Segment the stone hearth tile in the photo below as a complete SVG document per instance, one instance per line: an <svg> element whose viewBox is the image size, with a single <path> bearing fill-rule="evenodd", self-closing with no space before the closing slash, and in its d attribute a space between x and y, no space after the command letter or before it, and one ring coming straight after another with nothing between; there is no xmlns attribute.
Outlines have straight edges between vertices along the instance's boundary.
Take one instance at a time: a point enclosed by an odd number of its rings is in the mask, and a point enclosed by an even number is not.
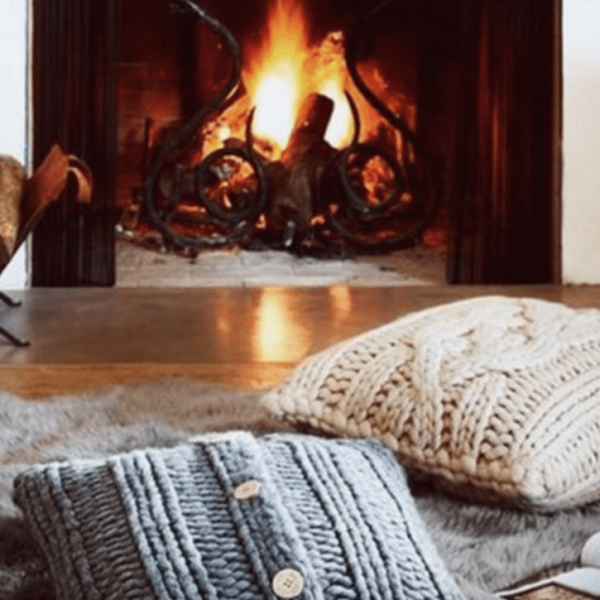
<svg viewBox="0 0 600 600"><path fill-rule="evenodd" d="M352 272L353 266L351 262L338 260L320 260L309 258L299 260L293 267L295 274L299 277L326 276L342 276L347 275Z"/></svg>
<svg viewBox="0 0 600 600"><path fill-rule="evenodd" d="M350 277L348 281L348 285L358 287L386 287L409 286L415 286L432 285L432 282L422 279L412 277L390 274L386 276L366 276L357 274Z"/></svg>
<svg viewBox="0 0 600 600"><path fill-rule="evenodd" d="M162 253L119 240L117 247L117 287L261 287L265 286L316 287L343 285L370 287L387 286L425 285L445 282L445 263L442 257L426 248L411 249L392 253L385 256L360 256L355 259L321 259L309 257L297 257L286 252L273 250L257 251L222 249L202 251L196 258L188 258L175 254Z"/></svg>
<svg viewBox="0 0 600 600"><path fill-rule="evenodd" d="M254 251L242 250L239 255L242 263L243 264L248 267L254 267L258 266L262 268L266 265L272 265L279 266L283 268L292 266L297 259L287 252L274 250Z"/></svg>
<svg viewBox="0 0 600 600"><path fill-rule="evenodd" d="M196 257L190 260L191 265L216 265L217 267L231 265L242 265L242 261L240 255L237 253L213 251L209 253L201 253Z"/></svg>
<svg viewBox="0 0 600 600"><path fill-rule="evenodd" d="M446 259L439 251L425 247L416 247L407 249L393 251L387 255L375 256L365 256L360 258L361 263L376 266L384 271L394 273L401 277L406 278L409 282L403 285L409 284L412 279L421 280L433 284L446 284Z"/></svg>
<svg viewBox="0 0 600 600"><path fill-rule="evenodd" d="M244 280L240 277L231 277L223 276L213 277L208 276L204 277L195 277L190 280L189 285L184 287L196 287L217 288L221 287L234 288L240 288L244 286Z"/></svg>
<svg viewBox="0 0 600 600"><path fill-rule="evenodd" d="M115 260L120 269L138 269L140 265L141 261L140 253L137 250L132 244L124 243L120 243L117 241L115 248Z"/></svg>
<svg viewBox="0 0 600 600"><path fill-rule="evenodd" d="M134 276L127 280L124 278L118 282L118 287L150 287L154 288L167 287L187 287L196 285L188 273L182 273L180 270L173 273L145 273L136 277Z"/></svg>
<svg viewBox="0 0 600 600"><path fill-rule="evenodd" d="M205 277L212 278L220 277L231 278L240 278L247 274L248 269L243 267L239 261L211 260L200 261L190 266L190 276L194 278L201 278Z"/></svg>
<svg viewBox="0 0 600 600"><path fill-rule="evenodd" d="M235 279L243 280L249 276L266 276L275 281L280 277L291 277L293 273L290 262L274 253L269 253L264 256L264 260L261 260L261 253L256 253L240 252L242 253L216 254L209 255L203 254L199 255L192 267L192 276L196 278L201 277L207 277L216 279L223 278L230 280Z"/></svg>
<svg viewBox="0 0 600 600"><path fill-rule="evenodd" d="M275 278L268 276L262 276L258 275L244 278L244 285L247 287L326 287L346 284L346 278L342 276L338 277L330 276L302 276L294 275L286 277L279 277Z"/></svg>
<svg viewBox="0 0 600 600"><path fill-rule="evenodd" d="M138 279L136 275L136 271L129 269L125 269L119 268L117 272L116 279L116 287L123 287L130 288L139 287L138 283Z"/></svg>

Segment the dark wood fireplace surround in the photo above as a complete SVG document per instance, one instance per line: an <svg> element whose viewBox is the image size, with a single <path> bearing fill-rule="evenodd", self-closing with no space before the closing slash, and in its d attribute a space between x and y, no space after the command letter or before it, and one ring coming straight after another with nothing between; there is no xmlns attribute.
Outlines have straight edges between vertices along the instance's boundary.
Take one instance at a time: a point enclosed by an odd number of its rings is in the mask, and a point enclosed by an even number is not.
<svg viewBox="0 0 600 600"><path fill-rule="evenodd" d="M455 72L447 96L453 112L435 104L445 93L422 95L432 100L419 108L420 135L434 146L444 137L452 149L439 159L444 174L443 207L448 218L449 240L447 275L448 283L551 283L560 281L561 57L560 0L396 0L398 15L419 15L421 39L439 55L447 55ZM114 231L121 207L118 183L132 175L121 166L132 158L124 155L118 132L126 115L126 94L118 83L131 58L123 21L135 20L153 23L147 46L147 69L152 77L157 77L160 46L166 44L161 24L168 15L166 0L164 14L152 8L161 1L119 0L33 0L33 161L38 162L55 142L86 160L95 175L94 198L89 207L76 205L69 190L38 226L33 239L33 282L34 286L113 285L115 281ZM170 73L171 85L186 85L185 69L202 67L201 49L193 48L194 36L182 30L180 46L174 50L183 56L181 68ZM323 5L330 16L342 11L351 19L375 2L330 0ZM444 85L444 78L428 77L428 53L424 53L417 77L418 90ZM178 103L183 112L195 110L194 103L202 101L202 89L196 85ZM182 19L176 27L188 27Z"/></svg>

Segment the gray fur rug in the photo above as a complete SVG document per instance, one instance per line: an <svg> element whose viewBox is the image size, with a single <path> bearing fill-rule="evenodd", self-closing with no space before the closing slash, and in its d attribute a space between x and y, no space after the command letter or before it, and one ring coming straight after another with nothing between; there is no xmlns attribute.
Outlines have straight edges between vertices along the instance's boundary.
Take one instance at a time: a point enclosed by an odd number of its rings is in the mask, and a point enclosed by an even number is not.
<svg viewBox="0 0 600 600"><path fill-rule="evenodd" d="M199 432L234 429L249 429L258 434L283 429L282 425L271 420L260 404L260 392L224 389L184 380L170 380L130 386L112 387L84 395L56 397L42 401L28 401L0 392L0 599L52 600L52 587L45 564L12 501L12 483L14 476L29 464L53 460L100 457L141 447L174 445ZM490 600L497 597L491 592L535 575L575 565L585 539L600 529L600 503L574 511L544 515L480 505L449 497L426 486L415 484L413 490L417 505L442 557L467 596L474 600Z"/></svg>

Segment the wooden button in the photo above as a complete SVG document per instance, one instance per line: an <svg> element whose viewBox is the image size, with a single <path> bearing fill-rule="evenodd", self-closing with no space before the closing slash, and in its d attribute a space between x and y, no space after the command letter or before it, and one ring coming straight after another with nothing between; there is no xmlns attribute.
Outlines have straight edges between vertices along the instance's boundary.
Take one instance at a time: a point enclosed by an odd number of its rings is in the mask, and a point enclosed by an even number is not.
<svg viewBox="0 0 600 600"><path fill-rule="evenodd" d="M247 500L253 498L259 494L261 485L259 481L252 479L244 482L240 484L235 488L233 493L234 497L238 500Z"/></svg>
<svg viewBox="0 0 600 600"><path fill-rule="evenodd" d="M295 569L288 568L277 572L273 578L272 587L274 594L283 599L291 599L300 595L304 589L305 583L303 575Z"/></svg>

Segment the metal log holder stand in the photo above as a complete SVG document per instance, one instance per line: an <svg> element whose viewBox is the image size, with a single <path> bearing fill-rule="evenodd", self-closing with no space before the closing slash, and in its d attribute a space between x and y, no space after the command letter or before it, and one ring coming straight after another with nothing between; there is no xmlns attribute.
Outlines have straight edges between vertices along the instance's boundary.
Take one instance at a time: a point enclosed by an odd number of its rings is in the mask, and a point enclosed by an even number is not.
<svg viewBox="0 0 600 600"><path fill-rule="evenodd" d="M143 215L160 231L167 246L190 251L234 245L253 248L280 248L301 255L327 256L351 252L380 252L414 245L436 213L439 193L433 162L405 121L386 106L361 78L357 66L360 60L361 34L370 20L393 0L385 0L373 8L346 34L345 60L348 71L356 87L373 108L401 135L403 144L410 148L412 161L401 161L383 147L359 142L361 126L359 114L352 96L345 92L355 121L352 144L341 150L335 149L323 139L333 108L333 100L314 93L305 100L287 147L278 161L270 161L261 156L252 132L253 109L249 112L244 140L229 140L192 167L187 166L192 141L204 123L228 108L240 87L242 60L239 44L228 28L192 0L178 0L176 6L192 15L222 38L231 60L231 76L210 102L176 130L168 132L156 148L148 149L150 157L143 188ZM375 200L367 195L363 170L374 157L386 164L391 175L385 197ZM247 173L240 183L242 169Z"/></svg>
<svg viewBox="0 0 600 600"><path fill-rule="evenodd" d="M25 168L12 156L0 156L0 274L1 274L42 217L44 212L50 204L59 200L71 176L76 186L71 200L78 204L89 204L92 198L93 178L89 166L77 156L67 153L56 143L51 149L31 177L27 177ZM30 342L19 337L0 324L0 337L14 346L23 348L29 346ZM0 291L0 303L10 308L20 307L22 303L4 292Z"/></svg>

